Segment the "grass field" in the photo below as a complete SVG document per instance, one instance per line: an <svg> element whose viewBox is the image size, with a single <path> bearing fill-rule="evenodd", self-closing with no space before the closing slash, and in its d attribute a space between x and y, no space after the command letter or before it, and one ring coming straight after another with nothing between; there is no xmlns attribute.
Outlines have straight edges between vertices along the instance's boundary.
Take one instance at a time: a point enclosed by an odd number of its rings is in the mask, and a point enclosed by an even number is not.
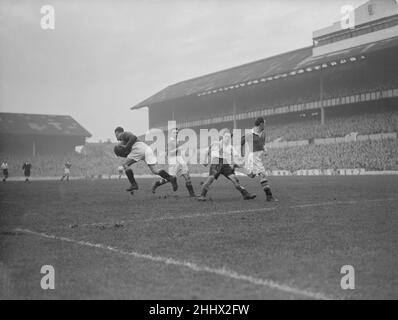
<svg viewBox="0 0 398 320"><path fill-rule="evenodd" d="M155 196L151 194L150 187L154 180L139 180L141 190L133 196L124 191L128 182L111 180L58 182L10 182L0 184L0 299L246 299L398 299L398 208L398 178L393 176L361 176L357 177L286 177L270 179L280 203L267 203L256 181L243 178L242 183L258 198L250 202L244 201L228 182L221 178L210 192L211 201L201 203L189 198L181 180L179 192L173 194L170 185L163 186ZM43 265L52 265L55 269L55 290L42 290L40 286L40 270ZM342 290L340 268L345 265L352 265L355 269L355 290ZM199 193L199 179L194 179L195 190Z"/></svg>

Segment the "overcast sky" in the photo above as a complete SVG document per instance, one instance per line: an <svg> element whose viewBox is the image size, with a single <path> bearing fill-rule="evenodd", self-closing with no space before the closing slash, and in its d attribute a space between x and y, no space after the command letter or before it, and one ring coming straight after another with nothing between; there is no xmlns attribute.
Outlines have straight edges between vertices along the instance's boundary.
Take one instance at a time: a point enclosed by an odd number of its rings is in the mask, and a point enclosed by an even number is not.
<svg viewBox="0 0 398 320"><path fill-rule="evenodd" d="M133 111L129 108L171 84L208 73L311 45L312 41L312 31L325 27L340 19L342 6L348 4L356 7L367 1L360 0L281 0L139 0L133 1L111 0L105 1L83 0L45 0L0 0L0 112L11 112L71 115L94 135L89 141L113 139L113 129L119 124L140 135L146 131L148 122L146 110ZM40 25L41 7L47 3L55 7L55 30L43 30Z"/></svg>

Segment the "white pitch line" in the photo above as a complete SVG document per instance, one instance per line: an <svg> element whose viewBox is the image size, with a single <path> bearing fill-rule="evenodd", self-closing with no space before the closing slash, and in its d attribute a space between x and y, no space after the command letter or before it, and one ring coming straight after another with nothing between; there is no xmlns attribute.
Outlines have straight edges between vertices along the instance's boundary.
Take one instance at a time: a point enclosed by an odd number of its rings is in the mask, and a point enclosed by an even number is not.
<svg viewBox="0 0 398 320"><path fill-rule="evenodd" d="M224 211L205 213L199 213L187 215L183 215L177 216L173 215L169 216L164 216L157 218L153 218L142 220L144 222L148 222L170 220L189 219L205 217L209 217L221 215L240 214L248 213L265 212L273 211L283 209L298 209L316 207L324 206L343 205L354 205L360 203L382 202L389 201L398 201L398 198L388 198L386 199L365 199L361 200L339 201L333 201L307 204L279 207L278 206L272 207L259 208L243 210ZM118 223L123 225L131 223L135 223L138 221L131 219L129 220L125 220L109 222L99 222L76 225L79 227L88 227L103 226L107 225L109 226Z"/></svg>
<svg viewBox="0 0 398 320"><path fill-rule="evenodd" d="M316 203L309 204L297 205L282 207L261 208L242 210L238 210L221 212L203 213L194 214L190 215L174 216L167 216L156 218L148 219L143 221L149 222L152 221L169 220L193 218L204 217L209 217L217 215L241 214L246 213L264 212L273 211L280 209L299 209L304 208L324 206L341 205L351 205L359 203L372 202L376 202L396 200L398 201L398 199L375 199L373 200L363 200L355 201L357 200L343 201L336 201Z"/></svg>
<svg viewBox="0 0 398 320"><path fill-rule="evenodd" d="M95 248L105 250L123 255L131 256L139 259L143 259L164 264L187 268L196 272L204 272L232 279L248 282L255 285L266 287L288 293L314 299L323 300L332 300L333 298L329 297L322 293L314 292L307 290L303 290L283 284L281 284L271 280L263 279L241 274L234 271L223 268L214 268L186 261L182 261L167 257L149 255L133 251L126 251L114 247L96 243L92 243L87 241L82 241L64 237L42 233L27 229L15 228L15 232L30 234L44 238L66 242L91 248Z"/></svg>

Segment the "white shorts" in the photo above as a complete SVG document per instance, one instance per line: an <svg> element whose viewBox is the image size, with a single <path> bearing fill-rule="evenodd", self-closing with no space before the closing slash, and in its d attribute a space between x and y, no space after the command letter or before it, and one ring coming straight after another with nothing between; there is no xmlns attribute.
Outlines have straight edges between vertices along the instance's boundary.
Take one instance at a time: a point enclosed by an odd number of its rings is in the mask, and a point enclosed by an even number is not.
<svg viewBox="0 0 398 320"><path fill-rule="evenodd" d="M157 159L153 152L153 151L149 146L142 142L136 142L133 146L131 151L127 158L133 160L137 162L142 160L146 162L149 165L153 165L157 163Z"/></svg>
<svg viewBox="0 0 398 320"><path fill-rule="evenodd" d="M66 168L64 168L64 174L66 175L70 175L70 169Z"/></svg>
<svg viewBox="0 0 398 320"><path fill-rule="evenodd" d="M258 174L263 173L265 174L265 168L263 162L263 151L258 151L260 152L249 153L246 161L247 161L245 169L246 169L248 173Z"/></svg>
<svg viewBox="0 0 398 320"><path fill-rule="evenodd" d="M173 176L179 176L190 173L186 162L181 156L179 156L175 158L169 158L169 171L168 173Z"/></svg>

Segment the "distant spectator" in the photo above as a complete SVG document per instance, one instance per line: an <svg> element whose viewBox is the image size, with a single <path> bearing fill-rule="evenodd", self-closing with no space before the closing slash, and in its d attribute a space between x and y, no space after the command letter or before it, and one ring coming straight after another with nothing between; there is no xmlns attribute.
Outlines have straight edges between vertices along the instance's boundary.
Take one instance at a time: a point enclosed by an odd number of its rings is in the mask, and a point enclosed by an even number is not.
<svg viewBox="0 0 398 320"><path fill-rule="evenodd" d="M28 161L27 161L23 164L22 169L24 170L25 182L30 182L29 179L30 178L32 165L31 164L29 159Z"/></svg>
<svg viewBox="0 0 398 320"><path fill-rule="evenodd" d="M4 160L1 165L1 167L3 174L3 180L1 181L6 182L7 179L9 175L8 168L8 164L7 160Z"/></svg>

